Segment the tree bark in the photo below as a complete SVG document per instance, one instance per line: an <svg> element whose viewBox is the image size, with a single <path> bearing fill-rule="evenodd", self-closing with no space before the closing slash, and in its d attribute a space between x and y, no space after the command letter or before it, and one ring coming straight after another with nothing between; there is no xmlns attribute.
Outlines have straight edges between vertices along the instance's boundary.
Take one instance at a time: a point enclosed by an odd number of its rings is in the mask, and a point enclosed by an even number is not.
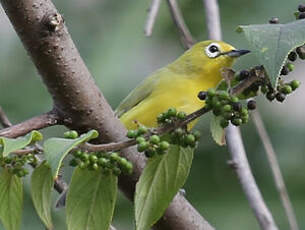
<svg viewBox="0 0 305 230"><path fill-rule="evenodd" d="M124 127L114 115L114 113L95 83L86 66L80 56L65 26L63 18L57 11L53 4L50 0L20 0L16 1L8 0L1 0L2 5L28 53L39 72L53 99L54 105L54 110L58 114L60 122L72 129L82 132L92 129L96 129L100 134L98 141L102 143L109 142L116 142L124 139L126 132ZM178 194L167 210L164 217L159 221L159 227L167 226L167 229L179 230L196 229L213 229L191 205L187 201L182 195ZM144 156L139 154L133 147L122 151L122 154L134 164L134 173L130 176L122 176L119 180L119 184L120 188L129 199L133 200L135 185L145 164L145 160Z"/></svg>

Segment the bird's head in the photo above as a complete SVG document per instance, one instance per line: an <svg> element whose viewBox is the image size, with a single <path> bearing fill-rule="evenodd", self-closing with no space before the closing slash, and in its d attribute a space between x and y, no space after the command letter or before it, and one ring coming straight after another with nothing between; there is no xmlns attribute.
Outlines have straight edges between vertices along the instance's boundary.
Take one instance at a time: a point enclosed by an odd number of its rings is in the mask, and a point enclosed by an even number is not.
<svg viewBox="0 0 305 230"><path fill-rule="evenodd" d="M198 43L193 46L180 57L176 62L180 67L179 69L183 68L186 72L193 73L201 73L206 75L208 73L220 73L220 70L226 67L231 67L236 59L236 58L241 56L250 52L251 51L245 50L236 50L233 46L221 41L209 40L207 41L203 41Z"/></svg>

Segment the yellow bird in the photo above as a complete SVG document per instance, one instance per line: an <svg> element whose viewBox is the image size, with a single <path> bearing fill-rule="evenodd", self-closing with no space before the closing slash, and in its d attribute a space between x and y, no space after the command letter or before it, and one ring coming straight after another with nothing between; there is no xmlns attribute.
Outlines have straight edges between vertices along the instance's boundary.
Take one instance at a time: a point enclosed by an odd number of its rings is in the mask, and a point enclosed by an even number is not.
<svg viewBox="0 0 305 230"><path fill-rule="evenodd" d="M121 103L116 110L116 114L127 129L137 129L137 122L148 127L157 127L157 121L156 116L172 107L189 114L203 107L205 103L197 98L199 91L205 91L216 86L222 79L221 72L223 68L232 66L236 58L249 52L248 50L236 50L233 46L221 41L208 40L197 43L176 60L172 63L156 71L150 76L142 81Z"/></svg>

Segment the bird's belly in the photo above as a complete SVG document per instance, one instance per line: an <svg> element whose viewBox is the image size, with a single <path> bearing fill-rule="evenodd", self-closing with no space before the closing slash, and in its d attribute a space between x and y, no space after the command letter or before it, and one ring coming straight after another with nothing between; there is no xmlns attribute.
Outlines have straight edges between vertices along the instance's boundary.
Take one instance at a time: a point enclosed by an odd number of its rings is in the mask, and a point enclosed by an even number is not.
<svg viewBox="0 0 305 230"><path fill-rule="evenodd" d="M205 104L197 98L197 91L193 91L189 92L184 90L177 90L177 88L172 91L168 90L164 93L156 93L151 95L129 111L124 114L120 119L127 129L137 129L137 123L142 124L148 127L157 127L157 116L161 113L167 111L171 107L177 108L177 111L182 111L189 114L201 108Z"/></svg>

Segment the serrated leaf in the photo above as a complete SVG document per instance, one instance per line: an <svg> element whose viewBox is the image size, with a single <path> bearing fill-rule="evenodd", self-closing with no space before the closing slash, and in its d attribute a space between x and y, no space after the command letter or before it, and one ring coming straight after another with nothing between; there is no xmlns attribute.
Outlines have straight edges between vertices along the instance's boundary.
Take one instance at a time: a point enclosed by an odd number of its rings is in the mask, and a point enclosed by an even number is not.
<svg viewBox="0 0 305 230"><path fill-rule="evenodd" d="M64 158L73 148L84 142L89 141L89 140L97 137L98 136L98 132L96 130L92 130L87 133L83 134L79 137L75 139L57 138L51 138L44 142L43 146L44 152L45 157L47 162L50 166L52 171L52 174L53 178L56 178L58 174L59 169Z"/></svg>
<svg viewBox="0 0 305 230"><path fill-rule="evenodd" d="M222 146L226 144L225 139L225 131L221 126L220 124L221 116L215 116L213 115L211 119L210 126L211 133L214 140L218 145Z"/></svg>
<svg viewBox="0 0 305 230"><path fill-rule="evenodd" d="M258 58L259 64L264 66L273 86L275 86L282 67L285 62L290 51L299 46L303 45L305 41L305 20L298 20L293 22L285 24L265 24L257 25L239 26L237 30L239 32L243 32L249 44L251 49L257 58Z"/></svg>
<svg viewBox="0 0 305 230"><path fill-rule="evenodd" d="M10 173L5 169L3 169L0 174L0 219L3 225L6 230L19 230L21 222L22 215L23 199L23 191L22 180L17 176Z"/></svg>
<svg viewBox="0 0 305 230"><path fill-rule="evenodd" d="M66 210L68 230L108 230L111 222L117 197L117 176L111 174L105 175L100 172L102 171L92 171L85 169L76 168L73 174L67 196Z"/></svg>
<svg viewBox="0 0 305 230"><path fill-rule="evenodd" d="M42 162L33 172L31 178L31 194L34 206L38 215L42 221L45 225L47 229L53 229L52 219L51 214L51 198L54 181L53 181L51 169L45 162Z"/></svg>
<svg viewBox="0 0 305 230"><path fill-rule="evenodd" d="M193 157L193 149L189 148L185 148L175 145L171 145L168 153L161 155L157 155L150 159L149 160L136 186L135 203L136 230L146 230L156 223L163 214L178 191L184 184L188 176Z"/></svg>
<svg viewBox="0 0 305 230"><path fill-rule="evenodd" d="M19 137L15 139L12 138L0 137L0 145L2 145L2 148L0 148L1 153L5 158L10 153L23 148L32 143L33 142L37 141L42 140L43 137L41 133L35 130L22 137Z"/></svg>

